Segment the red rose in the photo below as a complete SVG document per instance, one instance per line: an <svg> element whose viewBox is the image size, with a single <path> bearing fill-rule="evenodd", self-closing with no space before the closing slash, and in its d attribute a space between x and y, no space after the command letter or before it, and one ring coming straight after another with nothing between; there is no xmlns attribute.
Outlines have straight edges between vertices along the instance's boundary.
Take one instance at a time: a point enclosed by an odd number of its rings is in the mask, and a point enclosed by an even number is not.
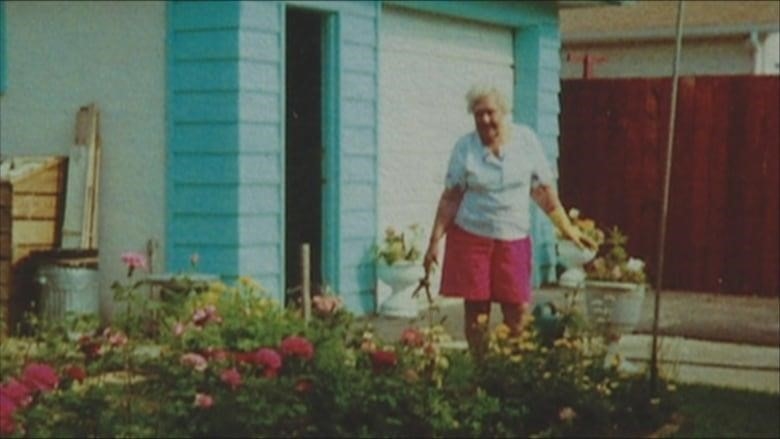
<svg viewBox="0 0 780 439"><path fill-rule="evenodd" d="M232 390L234 390L241 385L242 381L240 373L238 372L236 368L231 368L223 371L220 376L221 380L225 383L230 386Z"/></svg>
<svg viewBox="0 0 780 439"><path fill-rule="evenodd" d="M79 366L71 365L65 369L64 373L68 377L74 381L78 381L80 384L86 377L86 372L83 368Z"/></svg>
<svg viewBox="0 0 780 439"><path fill-rule="evenodd" d="M394 367L397 363L397 357L395 352L386 350L377 350L370 353L372 365L375 372L379 372Z"/></svg>
<svg viewBox="0 0 780 439"><path fill-rule="evenodd" d="M307 393L311 390L313 386L313 382L311 379L307 378L301 378L296 382L295 386L295 390L300 393Z"/></svg>
<svg viewBox="0 0 780 439"><path fill-rule="evenodd" d="M59 383L59 379L54 369L46 364L36 363L30 363L24 369L22 381L30 388L44 392L50 391L56 388Z"/></svg>
<svg viewBox="0 0 780 439"><path fill-rule="evenodd" d="M275 350L268 348L262 348L253 353L253 364L264 367L264 376L271 378L278 376L278 372L282 365L282 357Z"/></svg>
<svg viewBox="0 0 780 439"><path fill-rule="evenodd" d="M6 398L12 402L15 407L26 407L32 400L32 395L33 389L27 386L23 383L13 378L12 377L9 381L0 387L0 398Z"/></svg>
<svg viewBox="0 0 780 439"><path fill-rule="evenodd" d="M303 337L297 336L289 336L281 342L280 349L283 355L288 356L296 356L308 360L312 358L314 354L314 348L310 341Z"/></svg>

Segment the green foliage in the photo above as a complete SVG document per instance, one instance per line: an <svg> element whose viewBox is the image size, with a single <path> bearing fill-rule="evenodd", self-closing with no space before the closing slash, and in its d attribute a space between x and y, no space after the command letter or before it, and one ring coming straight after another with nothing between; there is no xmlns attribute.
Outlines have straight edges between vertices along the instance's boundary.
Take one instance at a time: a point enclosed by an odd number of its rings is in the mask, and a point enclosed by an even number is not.
<svg viewBox="0 0 780 439"><path fill-rule="evenodd" d="M420 242L423 234L423 230L418 224L412 224L403 232L398 232L392 227L388 227L385 232L385 236L383 242L379 245L374 246L374 257L378 260L390 265L402 262L417 262L421 260L423 254L421 249Z"/></svg>
<svg viewBox="0 0 780 439"><path fill-rule="evenodd" d="M53 391L35 393L32 403L13 412L14 435L45 437L507 437L529 436L616 435L626 431L649 432L666 418L673 407L669 395L649 397L646 376L622 376L616 368L604 368L603 341L584 327L580 318L569 309L559 311L564 331L552 338L542 338L531 314L525 315L523 330L515 334L502 325L485 335L485 355L476 361L466 350L446 348L449 338L439 323L426 328L407 328L396 341L384 341L375 336L370 325L356 326L353 316L338 307L338 301L320 299L313 320L305 322L299 310L278 306L252 279L242 278L232 287L218 281L172 295L157 304L147 297L144 283L114 284L115 295L125 306L125 312L106 328L95 321L73 319L47 326L36 324L33 336L2 345L2 381L19 376L26 365L33 361L50 365L60 376L59 386ZM73 368L85 370L85 380L73 373Z"/></svg>

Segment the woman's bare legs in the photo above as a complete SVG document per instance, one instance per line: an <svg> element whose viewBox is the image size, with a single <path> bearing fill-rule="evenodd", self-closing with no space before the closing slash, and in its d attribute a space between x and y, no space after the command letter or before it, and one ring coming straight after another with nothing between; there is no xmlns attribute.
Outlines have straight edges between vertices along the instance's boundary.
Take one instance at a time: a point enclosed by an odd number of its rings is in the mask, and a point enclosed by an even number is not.
<svg viewBox="0 0 780 439"><path fill-rule="evenodd" d="M485 346L484 340L487 323L480 325L478 321L478 316L484 314L489 318L491 306L491 301L474 301L464 300L464 307L465 311L464 322L464 330L469 349L476 358L480 358L484 352Z"/></svg>
<svg viewBox="0 0 780 439"><path fill-rule="evenodd" d="M528 304L523 303L518 304L510 303L501 303L502 314L503 316L503 321L510 329L510 334L514 336L519 334L521 326L523 314Z"/></svg>

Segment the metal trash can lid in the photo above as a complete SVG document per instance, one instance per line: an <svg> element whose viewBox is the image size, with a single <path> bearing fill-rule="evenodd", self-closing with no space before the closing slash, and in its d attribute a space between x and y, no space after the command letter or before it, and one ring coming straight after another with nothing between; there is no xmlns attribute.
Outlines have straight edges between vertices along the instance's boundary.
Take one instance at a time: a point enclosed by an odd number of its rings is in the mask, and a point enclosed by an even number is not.
<svg viewBox="0 0 780 439"><path fill-rule="evenodd" d="M51 250L33 251L30 256L34 258L38 265L54 265L66 267L98 268L98 249L49 249Z"/></svg>

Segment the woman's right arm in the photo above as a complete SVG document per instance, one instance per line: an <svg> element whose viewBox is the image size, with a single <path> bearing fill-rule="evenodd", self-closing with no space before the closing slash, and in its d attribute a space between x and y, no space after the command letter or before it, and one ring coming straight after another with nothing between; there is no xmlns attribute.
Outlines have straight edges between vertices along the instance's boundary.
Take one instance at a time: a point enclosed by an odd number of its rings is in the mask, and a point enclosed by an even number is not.
<svg viewBox="0 0 780 439"><path fill-rule="evenodd" d="M463 197L463 190L458 186L454 186L449 189L445 189L440 197L429 241L428 248L423 263L426 272L430 272L432 265L440 263L440 243L441 239L446 233L447 229L454 219Z"/></svg>

